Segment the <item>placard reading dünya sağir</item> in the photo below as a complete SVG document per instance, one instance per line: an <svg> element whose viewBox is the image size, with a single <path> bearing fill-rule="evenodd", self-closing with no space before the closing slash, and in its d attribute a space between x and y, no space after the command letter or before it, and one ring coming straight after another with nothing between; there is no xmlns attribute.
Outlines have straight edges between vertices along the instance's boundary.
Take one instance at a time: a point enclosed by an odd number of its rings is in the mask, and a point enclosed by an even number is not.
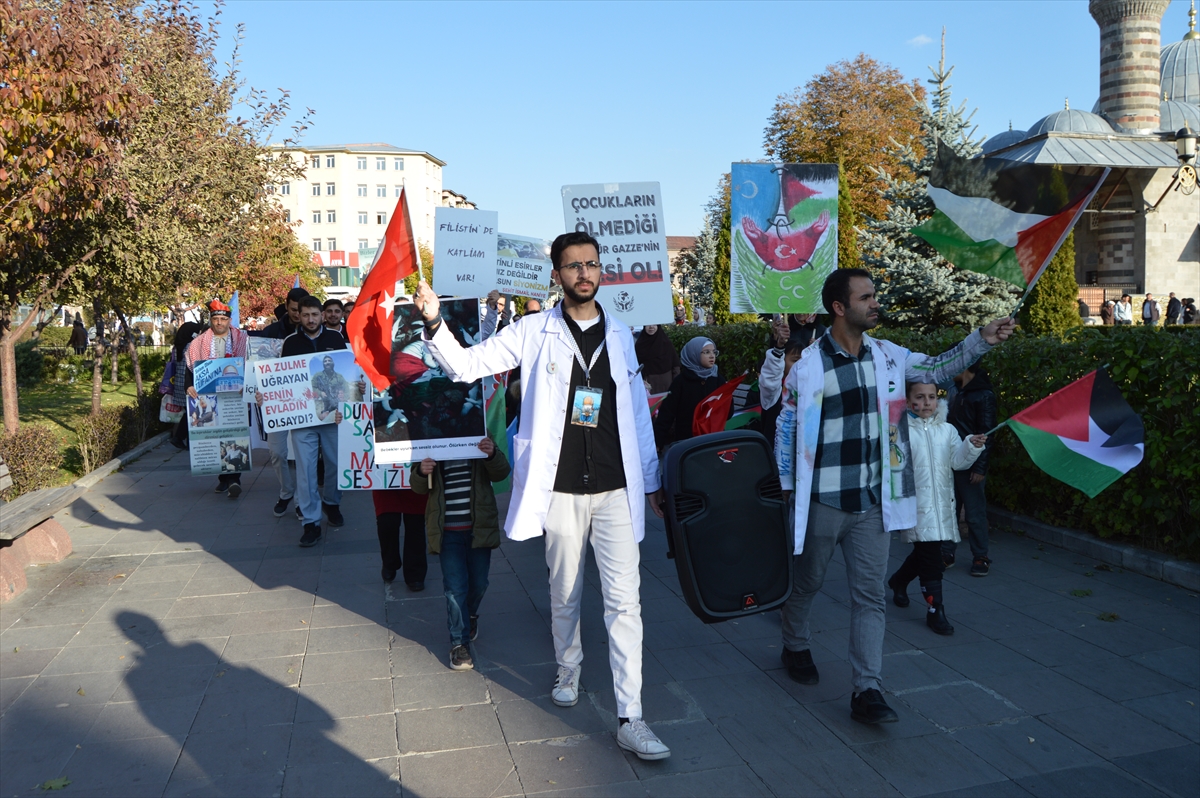
<svg viewBox="0 0 1200 798"><path fill-rule="evenodd" d="M673 318L672 293L660 185L656 182L592 184L563 186L562 193L566 231L588 232L600 243L600 258L603 268L598 302L629 326L670 323Z"/></svg>

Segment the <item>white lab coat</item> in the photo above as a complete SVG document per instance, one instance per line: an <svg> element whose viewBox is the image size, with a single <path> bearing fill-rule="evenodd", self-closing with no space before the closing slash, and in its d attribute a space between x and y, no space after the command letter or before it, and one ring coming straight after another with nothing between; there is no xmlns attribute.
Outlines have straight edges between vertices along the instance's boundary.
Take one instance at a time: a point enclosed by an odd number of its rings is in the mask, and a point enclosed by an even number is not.
<svg viewBox="0 0 1200 798"><path fill-rule="evenodd" d="M575 356L561 324L561 305L508 326L478 345L464 349L443 323L426 345L450 378L464 383L521 366L521 417L512 455L513 489L504 529L510 539L523 540L541 536L553 493L569 397L569 385ZM611 376L616 386L617 416L630 517L637 542L644 537L645 495L660 489L651 417L629 329L614 316L606 313L609 326L606 341Z"/></svg>

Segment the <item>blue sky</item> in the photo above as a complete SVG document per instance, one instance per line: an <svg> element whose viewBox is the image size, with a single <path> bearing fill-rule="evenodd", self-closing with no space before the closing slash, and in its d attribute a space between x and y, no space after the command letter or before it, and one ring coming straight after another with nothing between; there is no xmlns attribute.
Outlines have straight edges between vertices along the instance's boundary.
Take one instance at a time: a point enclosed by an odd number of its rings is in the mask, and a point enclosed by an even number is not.
<svg viewBox="0 0 1200 798"><path fill-rule="evenodd" d="M552 237L563 230L560 187L568 183L660 181L669 235L693 235L701 228L703 205L732 161L762 158L762 132L777 96L804 84L829 64L864 52L924 81L937 60L941 28L947 28L947 62L957 66L952 81L957 102L966 99L981 132L991 135L1009 127L1026 128L1070 99L1071 107L1090 110L1098 95L1098 30L1083 0L1056 2L843 2L512 3L230 2L222 16L227 37L239 21L246 25L242 70L251 86L290 89L294 108L312 107L317 112L304 140L308 144L379 141L430 152L446 162L443 185L500 214L500 229L516 234ZM1164 43L1179 40L1187 29L1187 3L1175 0L1164 18Z"/></svg>

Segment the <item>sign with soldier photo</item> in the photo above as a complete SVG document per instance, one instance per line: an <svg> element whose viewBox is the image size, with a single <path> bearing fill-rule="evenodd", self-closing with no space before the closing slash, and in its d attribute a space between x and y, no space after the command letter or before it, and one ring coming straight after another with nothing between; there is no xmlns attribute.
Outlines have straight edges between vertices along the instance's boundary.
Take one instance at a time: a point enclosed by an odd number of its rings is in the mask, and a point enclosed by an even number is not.
<svg viewBox="0 0 1200 798"><path fill-rule="evenodd" d="M337 350L282 358L252 361L265 431L269 433L333 423L342 402L362 402L363 375L350 350Z"/></svg>
<svg viewBox="0 0 1200 798"><path fill-rule="evenodd" d="M437 460L484 458L477 445L486 433L484 397L481 381L466 384L453 382L442 370L426 347L422 335L424 325L419 313L410 302L395 305L391 367L392 384L375 400L373 414L376 463L414 463L427 457ZM440 313L447 328L463 346L472 346L480 341L478 299L443 300Z"/></svg>

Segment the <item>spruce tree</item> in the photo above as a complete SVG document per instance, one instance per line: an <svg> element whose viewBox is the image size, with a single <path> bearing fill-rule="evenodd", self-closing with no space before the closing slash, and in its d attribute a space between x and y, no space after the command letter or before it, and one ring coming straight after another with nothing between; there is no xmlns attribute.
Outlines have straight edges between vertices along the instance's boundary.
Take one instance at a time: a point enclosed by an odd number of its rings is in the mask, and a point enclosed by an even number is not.
<svg viewBox="0 0 1200 798"><path fill-rule="evenodd" d="M838 167L838 215L837 224L838 246L838 259L837 264L839 268L859 268L862 264L857 239L859 222L847 179L844 159L839 158Z"/></svg>
<svg viewBox="0 0 1200 798"><path fill-rule="evenodd" d="M952 105L950 78L954 67L946 68L943 33L942 55L937 69L930 67L932 91L928 103L922 103L920 138L903 142L892 140L890 149L917 176L911 180L893 177L886 169L873 167L889 210L883 219L868 220L866 229L860 232L859 243L865 265L877 274L879 297L888 325L932 329L956 325L978 326L1013 311L1021 292L1012 284L978 273L952 267L928 243L908 232L932 216L935 208L927 193L928 179L935 160L939 140L961 156L971 158L981 152L981 139L975 138L970 114L965 113L965 101L957 106Z"/></svg>
<svg viewBox="0 0 1200 798"><path fill-rule="evenodd" d="M1026 331L1039 335L1063 336L1067 331L1082 324L1077 302L1079 290L1075 275L1074 235L1072 231L1034 286L1023 306L1019 317L1021 325Z"/></svg>

